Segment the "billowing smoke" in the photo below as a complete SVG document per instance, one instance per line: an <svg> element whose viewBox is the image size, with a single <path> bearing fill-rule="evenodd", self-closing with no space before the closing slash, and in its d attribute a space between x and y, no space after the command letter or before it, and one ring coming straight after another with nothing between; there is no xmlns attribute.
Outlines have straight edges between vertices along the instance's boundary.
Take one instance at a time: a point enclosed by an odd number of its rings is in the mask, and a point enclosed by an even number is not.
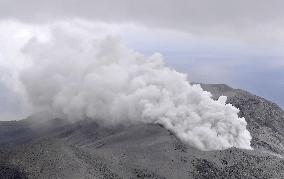
<svg viewBox="0 0 284 179"><path fill-rule="evenodd" d="M29 35L25 35L24 42L17 52L25 63L17 70L16 77L23 89L28 101L34 108L53 111L56 115L73 120L89 118L105 124L130 124L142 122L147 123L159 123L175 133L182 141L203 150L225 149L233 146L240 148L251 149L250 144L251 136L247 129L245 119L237 117L239 110L230 104L226 104L226 97L222 96L217 100L213 100L210 93L202 90L199 85L190 85L185 75L165 66L161 55L157 54L147 57L126 47L118 37L105 35L96 35L96 31L91 30L84 26L78 27L77 23L70 24L58 23L42 27L44 30L35 31L27 30Z"/></svg>

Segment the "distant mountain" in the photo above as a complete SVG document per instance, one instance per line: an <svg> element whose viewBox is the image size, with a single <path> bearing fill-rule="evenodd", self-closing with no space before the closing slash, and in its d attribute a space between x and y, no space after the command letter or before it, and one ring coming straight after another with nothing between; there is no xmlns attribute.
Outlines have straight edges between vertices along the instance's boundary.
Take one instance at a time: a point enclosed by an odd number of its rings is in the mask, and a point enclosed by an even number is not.
<svg viewBox="0 0 284 179"><path fill-rule="evenodd" d="M252 135L252 145L255 150L244 150L233 148L220 151L201 151L184 144L171 132L159 125L153 124L140 124L129 126L102 126L91 120L84 120L71 123L65 119L33 120L41 116L35 115L28 119L20 121L0 122L0 178L64 178L69 179L76 178L131 178L156 179L221 178L284 178L284 160L282 156L284 152L284 112L280 107L271 102L242 90L232 88L226 85L218 84L201 84L202 88L212 93L214 98L224 95L228 96L228 102L241 109L239 115L245 117L248 124L248 129Z"/></svg>

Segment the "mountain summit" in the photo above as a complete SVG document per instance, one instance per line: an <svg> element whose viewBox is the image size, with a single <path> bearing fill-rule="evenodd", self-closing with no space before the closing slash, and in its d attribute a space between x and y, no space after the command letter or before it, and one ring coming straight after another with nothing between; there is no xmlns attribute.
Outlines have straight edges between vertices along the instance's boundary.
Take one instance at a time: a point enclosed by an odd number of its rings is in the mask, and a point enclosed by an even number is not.
<svg viewBox="0 0 284 179"><path fill-rule="evenodd" d="M284 178L284 160L282 156L284 152L284 112L279 106L267 100L240 89L234 89L224 84L200 84L203 89L212 93L214 100L225 94L228 98L227 102L240 109L239 116L245 118L247 122L247 127L252 137L251 143L253 150L230 148L225 150L203 151L182 142L170 131L158 124L136 124L128 126L119 125L109 126L101 125L92 120L83 120L72 122L63 119L35 120L40 114L21 121L10 121L0 122L0 178L109 178L141 178L148 179L203 178Z"/></svg>

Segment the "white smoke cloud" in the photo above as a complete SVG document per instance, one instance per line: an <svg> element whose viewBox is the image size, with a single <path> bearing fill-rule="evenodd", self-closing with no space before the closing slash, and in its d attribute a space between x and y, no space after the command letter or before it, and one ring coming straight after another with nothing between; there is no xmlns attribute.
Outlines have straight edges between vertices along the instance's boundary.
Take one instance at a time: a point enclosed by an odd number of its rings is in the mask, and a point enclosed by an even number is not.
<svg viewBox="0 0 284 179"><path fill-rule="evenodd" d="M233 146L238 148L251 149L250 144L251 136L247 129L245 119L237 117L239 110L230 104L226 104L226 97L222 96L216 101L212 99L210 93L202 90L199 85L190 85L185 75L165 66L161 54L155 54L150 57L146 57L141 54L126 47L119 38L103 29L89 25L71 22L65 22L46 25L37 31L25 27L26 33L25 38L14 47L9 47L19 54L20 61L26 61L14 73L13 81L21 84L21 95L25 94L28 102L35 109L50 110L60 116L74 120L90 118L106 124L129 124L141 122L148 123L159 123L175 133L182 141L203 150L225 149ZM2 48L0 52L6 51Z"/></svg>

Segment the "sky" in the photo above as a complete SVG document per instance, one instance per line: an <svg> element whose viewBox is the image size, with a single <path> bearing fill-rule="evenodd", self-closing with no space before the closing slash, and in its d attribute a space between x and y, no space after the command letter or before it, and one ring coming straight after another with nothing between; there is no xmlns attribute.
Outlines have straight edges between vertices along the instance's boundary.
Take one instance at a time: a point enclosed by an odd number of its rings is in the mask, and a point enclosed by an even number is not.
<svg viewBox="0 0 284 179"><path fill-rule="evenodd" d="M47 0L43 1L33 0L0 0L0 29L2 33L15 22L24 25L13 27L19 29L14 32L21 35L21 28L25 29L27 24L36 27L56 22L69 22L74 20L86 22L90 24L103 24L112 33L119 34L120 38L131 48L149 56L157 51L162 54L167 65L181 72L187 73L191 81L207 83L225 83L235 88L241 88L268 99L284 107L284 50L284 0L240 0L236 1L230 0L149 0L140 1L136 0ZM5 84L0 82L0 117L7 120L20 118L23 110L16 95ZM2 47L0 51L0 75L5 73L1 66L11 59L5 57ZM10 47L7 40L0 39L0 41L7 51Z"/></svg>

